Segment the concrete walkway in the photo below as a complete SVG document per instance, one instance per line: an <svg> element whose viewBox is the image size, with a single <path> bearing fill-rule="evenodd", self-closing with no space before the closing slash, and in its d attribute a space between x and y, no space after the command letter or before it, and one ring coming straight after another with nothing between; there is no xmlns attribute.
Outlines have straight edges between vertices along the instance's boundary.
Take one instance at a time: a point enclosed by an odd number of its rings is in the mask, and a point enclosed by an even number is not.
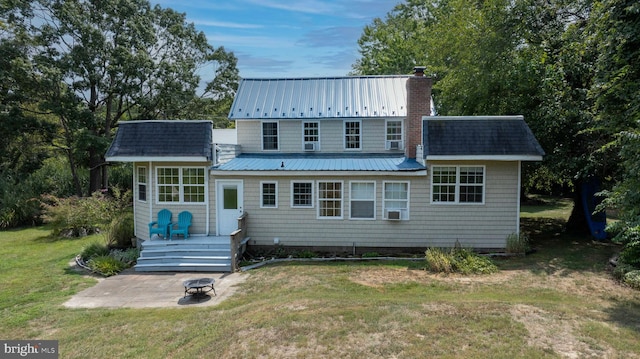
<svg viewBox="0 0 640 359"><path fill-rule="evenodd" d="M76 294L63 305L69 308L152 308L209 306L218 304L233 294L237 288L237 284L244 282L249 275L248 273L188 273L160 272L156 273L136 272L131 268L115 276L104 278L98 278L99 282L94 286ZM207 277L216 279L214 286L217 296L211 292L199 300L188 295L184 298L184 288L182 284L184 280Z"/></svg>

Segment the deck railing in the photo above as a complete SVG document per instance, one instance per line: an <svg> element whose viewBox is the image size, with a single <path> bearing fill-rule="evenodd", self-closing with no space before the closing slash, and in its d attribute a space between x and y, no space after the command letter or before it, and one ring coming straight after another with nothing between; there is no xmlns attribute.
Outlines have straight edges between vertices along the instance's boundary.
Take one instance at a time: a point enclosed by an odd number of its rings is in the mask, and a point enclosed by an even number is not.
<svg viewBox="0 0 640 359"><path fill-rule="evenodd" d="M248 213L244 212L238 219L238 229L234 231L230 234L231 258L231 271L236 272L239 268L239 261L243 254L246 248L246 244L248 240L247 231L247 221Z"/></svg>

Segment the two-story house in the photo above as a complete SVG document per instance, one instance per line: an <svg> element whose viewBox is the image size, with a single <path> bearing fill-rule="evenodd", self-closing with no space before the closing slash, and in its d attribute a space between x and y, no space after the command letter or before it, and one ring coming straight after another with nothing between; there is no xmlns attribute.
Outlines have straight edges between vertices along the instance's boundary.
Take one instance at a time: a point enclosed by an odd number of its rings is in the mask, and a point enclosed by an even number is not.
<svg viewBox="0 0 640 359"><path fill-rule="evenodd" d="M373 76L283 79L242 79L229 115L236 127L237 145L215 144L211 139L211 124L205 121L142 121L122 123L107 156L108 161L134 161L136 236L148 239L146 225L162 207L173 211L190 210L194 215L193 236L225 236L237 229L237 218L244 212L249 213L247 228L250 246L269 246L278 245L353 252L416 249L453 246L457 242L466 247L503 250L508 234L519 232L519 204L521 161L540 161L544 153L521 116L492 116L454 117L432 116L431 81L418 67L415 76Z"/></svg>

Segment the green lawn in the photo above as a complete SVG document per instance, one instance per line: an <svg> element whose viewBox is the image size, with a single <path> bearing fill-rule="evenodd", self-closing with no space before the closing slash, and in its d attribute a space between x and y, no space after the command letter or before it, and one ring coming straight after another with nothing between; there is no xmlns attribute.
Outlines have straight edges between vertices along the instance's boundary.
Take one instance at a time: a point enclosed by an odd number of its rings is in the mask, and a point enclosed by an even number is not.
<svg viewBox="0 0 640 359"><path fill-rule="evenodd" d="M486 276L435 275L422 270L424 263L399 261L389 262L290 263L267 266L254 270L235 295L216 307L157 309L66 309L61 304L77 292L96 283L69 268L69 262L86 244L100 237L75 240L53 240L45 227L0 232L0 339L56 339L60 341L61 358L389 358L590 358L640 358L640 293L621 286L612 279L607 270L607 261L617 247L567 235L561 232L568 206L548 204L537 208L522 208L523 226L531 233L535 252L525 257L495 260L502 271Z"/></svg>

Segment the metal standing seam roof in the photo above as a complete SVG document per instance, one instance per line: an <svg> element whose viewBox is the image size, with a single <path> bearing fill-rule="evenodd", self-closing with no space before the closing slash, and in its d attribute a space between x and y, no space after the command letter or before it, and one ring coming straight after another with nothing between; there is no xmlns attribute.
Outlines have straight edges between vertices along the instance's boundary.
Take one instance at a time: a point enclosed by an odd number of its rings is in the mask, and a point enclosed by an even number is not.
<svg viewBox="0 0 640 359"><path fill-rule="evenodd" d="M396 76L367 76L277 79L242 79L237 92L228 117L232 120L251 119L271 120L315 118L345 118L406 117L407 89L406 82L412 76L406 75Z"/></svg>
<svg viewBox="0 0 640 359"><path fill-rule="evenodd" d="M334 154L315 154L311 155L299 154L242 154L228 162L211 168L218 171L382 171L386 172L411 171L425 170L425 167L413 159L406 158L400 155L360 154L356 155Z"/></svg>

